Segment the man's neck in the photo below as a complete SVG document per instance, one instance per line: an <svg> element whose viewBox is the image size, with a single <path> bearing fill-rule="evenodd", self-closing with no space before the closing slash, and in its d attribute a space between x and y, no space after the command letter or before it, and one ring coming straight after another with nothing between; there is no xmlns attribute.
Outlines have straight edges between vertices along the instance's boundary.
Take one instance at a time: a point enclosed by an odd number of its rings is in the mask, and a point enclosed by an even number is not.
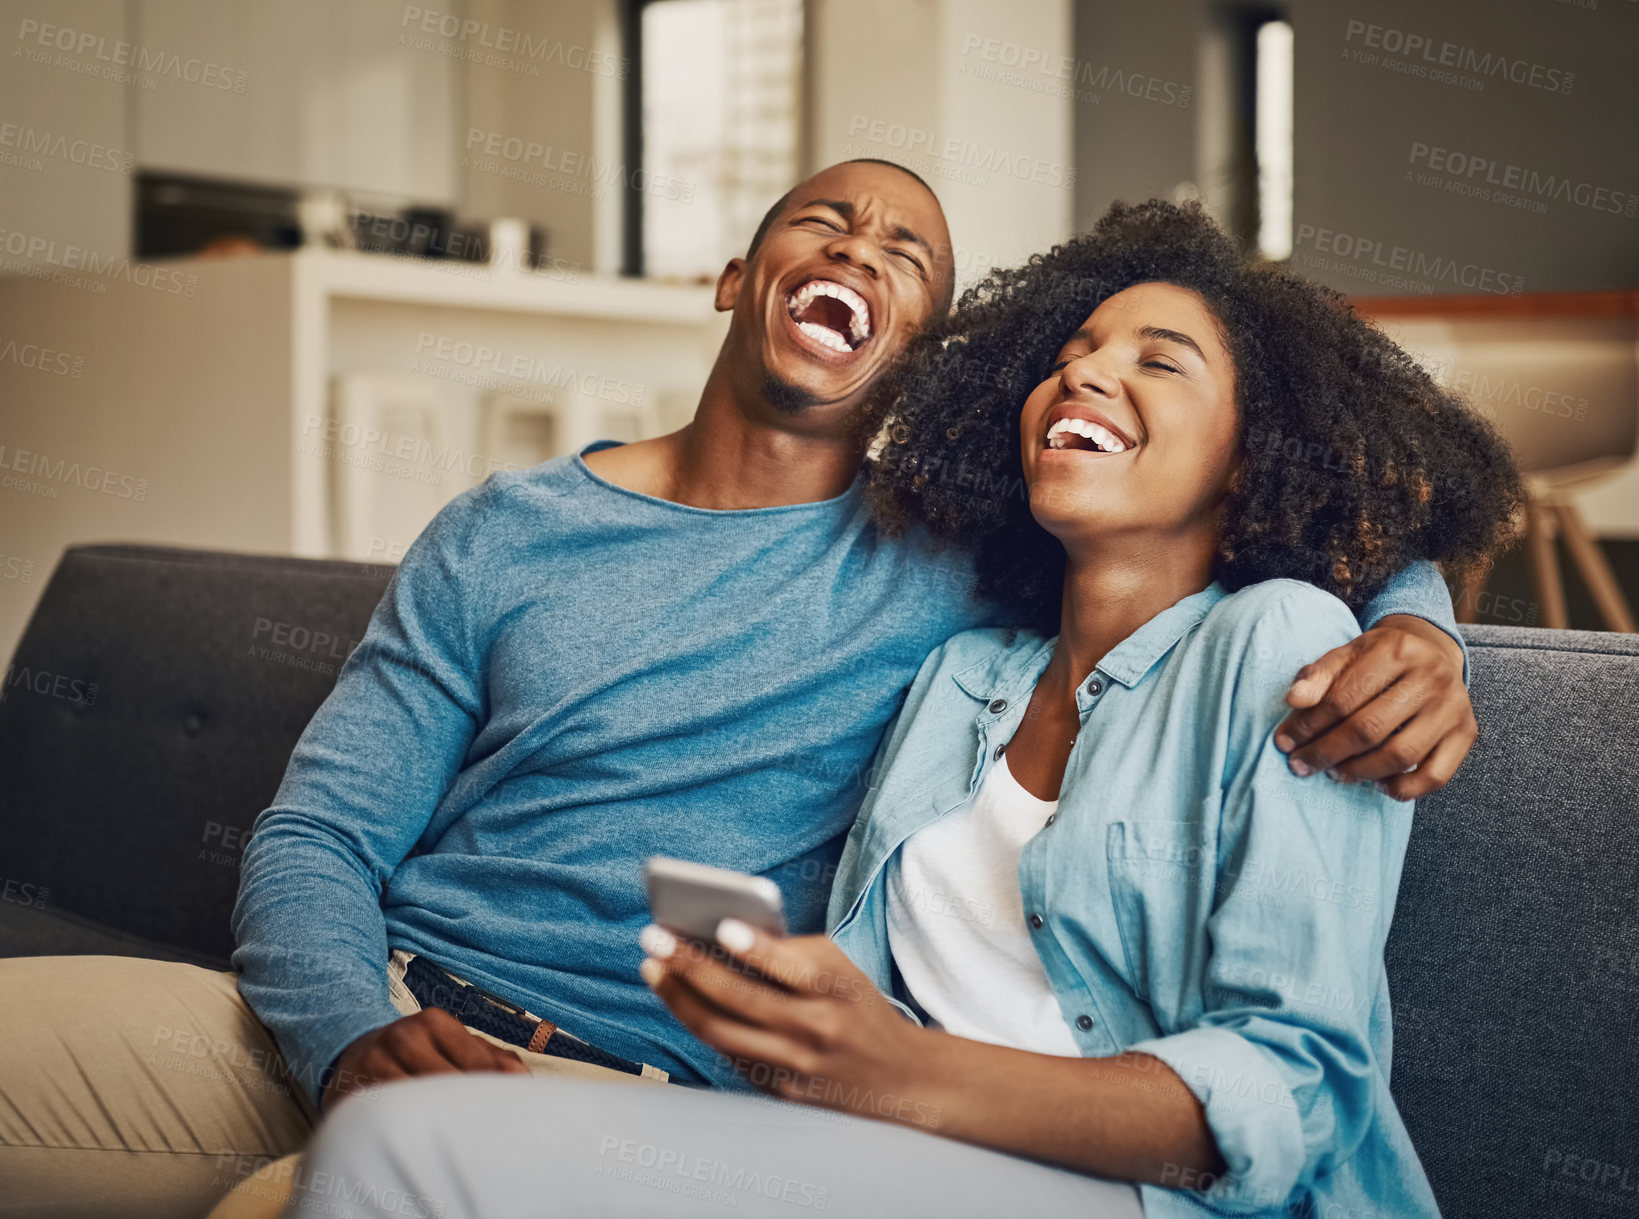
<svg viewBox="0 0 1639 1219"><path fill-rule="evenodd" d="M863 456L863 441L854 430L841 429L839 435L780 428L778 413L764 400L740 402L721 359L708 381L693 421L678 431L656 439L588 455L585 462L597 475L626 488L689 506L720 510L747 509L816 502L840 496L855 481Z"/></svg>

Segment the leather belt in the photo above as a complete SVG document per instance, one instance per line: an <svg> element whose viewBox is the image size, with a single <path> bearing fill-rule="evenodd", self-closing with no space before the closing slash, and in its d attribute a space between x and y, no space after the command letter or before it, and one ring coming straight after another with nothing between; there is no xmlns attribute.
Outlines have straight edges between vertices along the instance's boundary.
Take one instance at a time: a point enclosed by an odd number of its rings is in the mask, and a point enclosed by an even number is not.
<svg viewBox="0 0 1639 1219"><path fill-rule="evenodd" d="M415 956L408 962L403 977L404 984L422 1008L437 1007L457 1017L462 1023L514 1046L533 1052L598 1066L631 1075L659 1077L671 1082L665 1071L617 1056L565 1031L551 1021L540 1019L436 966L422 956Z"/></svg>

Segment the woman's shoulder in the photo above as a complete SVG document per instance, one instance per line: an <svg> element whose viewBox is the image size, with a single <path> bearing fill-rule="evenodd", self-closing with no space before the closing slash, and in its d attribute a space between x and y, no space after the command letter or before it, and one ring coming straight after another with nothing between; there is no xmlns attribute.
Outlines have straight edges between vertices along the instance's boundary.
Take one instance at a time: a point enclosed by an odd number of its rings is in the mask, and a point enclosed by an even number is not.
<svg viewBox="0 0 1639 1219"><path fill-rule="evenodd" d="M1222 597L1205 616L1178 659L1184 677L1196 695L1190 704L1202 718L1197 727L1202 740L1215 734L1229 743L1225 762L1260 757L1259 751L1291 710L1285 700L1292 683L1303 668L1360 635L1360 628L1349 606L1336 596L1304 581L1282 578L1250 584Z"/></svg>
<svg viewBox="0 0 1639 1219"><path fill-rule="evenodd" d="M1347 642L1362 633L1352 610L1337 596L1309 583L1291 578L1277 578L1244 586L1220 599L1203 619L1197 641L1254 653L1262 661L1291 655L1306 663L1332 648Z"/></svg>

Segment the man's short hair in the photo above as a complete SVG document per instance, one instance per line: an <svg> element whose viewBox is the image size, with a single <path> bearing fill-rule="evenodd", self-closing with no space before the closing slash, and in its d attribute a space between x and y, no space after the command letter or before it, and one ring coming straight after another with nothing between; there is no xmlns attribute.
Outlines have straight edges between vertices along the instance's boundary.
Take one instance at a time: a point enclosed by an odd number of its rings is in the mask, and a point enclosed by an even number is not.
<svg viewBox="0 0 1639 1219"><path fill-rule="evenodd" d="M755 254L771 225L786 205L798 187L794 186L777 199L762 218L748 246L745 257L749 261ZM849 159L836 164L847 164L864 163L886 165L910 176L939 202L936 192L921 176L902 164L881 158L867 157ZM947 285L947 289L938 309L940 313L948 311L953 293L954 281L954 268L952 268L952 283Z"/></svg>

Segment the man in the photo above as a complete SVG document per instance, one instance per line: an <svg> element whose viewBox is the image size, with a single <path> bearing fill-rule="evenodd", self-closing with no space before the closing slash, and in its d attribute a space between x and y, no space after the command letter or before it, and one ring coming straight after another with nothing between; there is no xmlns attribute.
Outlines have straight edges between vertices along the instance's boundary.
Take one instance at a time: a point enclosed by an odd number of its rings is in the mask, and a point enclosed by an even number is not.
<svg viewBox="0 0 1639 1219"><path fill-rule="evenodd" d="M832 872L883 729L928 650L955 632L990 620L960 559L876 533L861 494L861 401L910 335L951 300L950 242L939 202L915 174L882 162L852 161L824 169L783 197L717 283L717 307L733 317L693 422L675 434L496 476L448 504L407 553L361 642L299 742L273 805L260 817L243 862L233 975L111 958L1 962L0 1172L18 1199L58 1198L74 1214L175 1214L231 1185L215 1156L282 1156L301 1146L321 1104L384 1080L452 1072L519 1069L696 1083L721 1079L717 1057L673 1022L639 977L638 929L648 920L639 867L653 853L697 859L768 876L780 884L794 931L820 930ZM1367 611L1363 638L1318 660L1293 690L1293 766L1385 781L1405 799L1442 785L1474 739L1458 644L1426 618L1449 623L1450 603L1432 568L1409 568ZM156 1070L155 1053L206 1045L201 1069Z"/></svg>

